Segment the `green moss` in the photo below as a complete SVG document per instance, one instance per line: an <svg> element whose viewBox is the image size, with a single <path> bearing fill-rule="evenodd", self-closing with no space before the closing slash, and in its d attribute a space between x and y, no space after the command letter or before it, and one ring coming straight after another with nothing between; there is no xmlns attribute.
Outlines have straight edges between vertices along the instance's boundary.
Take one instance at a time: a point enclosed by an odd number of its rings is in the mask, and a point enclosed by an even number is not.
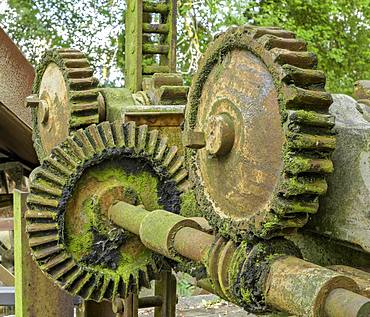
<svg viewBox="0 0 370 317"><path fill-rule="evenodd" d="M126 173L123 169L115 166L111 166L108 168L93 169L88 171L88 175L95 178L100 182L106 182L112 184L119 184L126 188L130 188L139 195L140 200L147 210L151 210L160 209L164 207L158 204L158 199L157 188L158 182L157 178L150 173L145 171L139 173L133 174Z"/></svg>
<svg viewBox="0 0 370 317"><path fill-rule="evenodd" d="M181 193L180 199L181 197L181 209L180 214L185 217L197 217L201 216L197 202L195 196L194 191L190 190L186 192L182 194Z"/></svg>
<svg viewBox="0 0 370 317"><path fill-rule="evenodd" d="M115 270L99 265L92 266L92 268L99 272L112 277L113 279L117 277L121 277L124 282L128 283L131 275L138 276L140 270L146 270L146 265L151 264L153 256L152 252L149 249L143 248L139 254L131 255L127 253L121 254L121 258L119 262L118 266Z"/></svg>

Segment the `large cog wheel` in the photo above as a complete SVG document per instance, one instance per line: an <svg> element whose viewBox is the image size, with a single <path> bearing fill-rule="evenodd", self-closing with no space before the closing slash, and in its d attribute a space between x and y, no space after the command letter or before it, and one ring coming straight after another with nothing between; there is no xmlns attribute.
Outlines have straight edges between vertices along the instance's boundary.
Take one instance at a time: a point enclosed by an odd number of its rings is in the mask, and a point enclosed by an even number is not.
<svg viewBox="0 0 370 317"><path fill-rule="evenodd" d="M74 49L54 49L46 52L38 66L33 91L39 101L38 106L32 110L33 132L34 145L38 156L41 162L48 155L53 147L58 144L66 138L70 132L104 120L104 100L97 88L98 81L93 76L93 69L90 65L84 53Z"/></svg>
<svg viewBox="0 0 370 317"><path fill-rule="evenodd" d="M265 238L288 233L305 225L309 217L318 210L318 197L327 191L326 175L332 172L333 166L330 156L335 147L335 138L331 130L335 120L327 113L333 97L324 90L325 76L321 71L315 70L317 60L314 54L306 51L306 43L296 38L294 33L276 28L244 26L230 29L210 44L193 79L185 115L185 135L190 142L187 152L191 180L194 184L196 197L202 211L213 227L223 235L237 240L250 235Z"/></svg>
<svg viewBox="0 0 370 317"><path fill-rule="evenodd" d="M139 204L150 210L162 208L175 213L180 213L180 194L188 187L187 172L183 167L184 158L177 153L177 146L167 146L167 137L159 135L157 130L149 130L146 125L136 127L134 122L124 123L118 121L113 123L105 122L78 130L53 149L51 153L32 174L29 195L27 199L26 227L33 256L43 272L63 288L72 294L97 301L105 299L111 300L117 294L124 297L130 292L138 291L142 286L147 287L158 271L167 264L164 259L144 247L136 236L112 225L107 218L107 209L117 199L124 200L132 204Z"/></svg>

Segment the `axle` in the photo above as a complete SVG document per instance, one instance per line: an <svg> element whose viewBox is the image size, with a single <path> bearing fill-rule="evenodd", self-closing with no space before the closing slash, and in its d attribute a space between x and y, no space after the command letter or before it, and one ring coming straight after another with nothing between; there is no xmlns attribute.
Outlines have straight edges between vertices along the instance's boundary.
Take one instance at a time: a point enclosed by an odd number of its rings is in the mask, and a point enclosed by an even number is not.
<svg viewBox="0 0 370 317"><path fill-rule="evenodd" d="M265 304L269 309L276 309L300 316L355 317L368 316L370 312L370 300L358 294L358 286L353 279L328 269L300 259L296 249L284 239L270 240L268 244L262 241L254 244L244 243L237 244L204 232L201 225L195 219L187 218L162 210L157 210L150 212L140 207L123 202L118 202L109 209L109 218L115 224L139 236L143 244L150 249L169 258L181 262L185 258L201 263L206 267L208 278L200 281L199 285L227 300L246 308L253 307L256 312L259 304L261 309ZM248 274L254 277L248 280Z"/></svg>

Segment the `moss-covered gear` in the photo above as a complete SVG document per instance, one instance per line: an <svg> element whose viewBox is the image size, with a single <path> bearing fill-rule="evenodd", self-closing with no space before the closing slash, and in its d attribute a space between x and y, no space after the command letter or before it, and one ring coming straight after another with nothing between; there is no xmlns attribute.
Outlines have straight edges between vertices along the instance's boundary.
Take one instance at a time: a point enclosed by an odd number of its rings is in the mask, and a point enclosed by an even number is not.
<svg viewBox="0 0 370 317"><path fill-rule="evenodd" d="M117 121L113 123L105 122L77 130L63 142L53 149L51 153L32 174L30 192L27 201L29 209L26 214L27 230L33 256L44 272L67 291L84 298L98 301L110 299L117 294L124 296L129 292L136 291L143 286L148 286L154 275L167 262L144 247L136 236L112 225L107 218L107 210L115 199L122 199L134 204L141 204L150 210L163 209L176 213L180 213L181 195L184 188L188 187L187 172L183 167L184 158L178 155L176 146L167 146L167 137L161 136L157 130L149 130L146 125L136 127L134 122L124 123ZM145 179L140 183L140 177Z"/></svg>
<svg viewBox="0 0 370 317"><path fill-rule="evenodd" d="M318 210L318 197L327 191L325 176L334 170L330 156L335 147L335 138L331 131L335 120L327 113L333 97L324 90L325 76L321 71L315 70L317 60L314 54L306 51L306 44L301 40L295 38L295 34L278 28L244 26L231 29L217 37L207 50L192 81L185 117L185 136L199 135L204 139L200 144L190 144L187 153L191 179L194 183L196 197L202 211L212 226L224 236L237 240L250 235L266 238L287 233L305 225L309 216Z"/></svg>

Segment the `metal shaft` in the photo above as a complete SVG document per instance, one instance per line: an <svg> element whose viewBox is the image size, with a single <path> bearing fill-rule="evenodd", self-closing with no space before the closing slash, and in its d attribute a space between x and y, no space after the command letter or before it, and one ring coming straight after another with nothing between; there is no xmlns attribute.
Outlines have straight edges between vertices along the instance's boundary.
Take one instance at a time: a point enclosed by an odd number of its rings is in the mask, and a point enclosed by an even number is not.
<svg viewBox="0 0 370 317"><path fill-rule="evenodd" d="M215 289L209 288L215 293L226 298L232 298L228 292L230 282L228 273L232 268L231 259L235 257L240 257L237 246L223 239L216 240L214 236L201 231L201 227L193 220L162 210L157 210L150 212L139 206L134 206L124 202L118 202L110 208L108 213L110 220L119 226L139 236L143 244L150 249L167 257L181 261L181 256L204 264L211 279L211 284L218 285ZM316 317L324 314L328 317L361 317L370 316L370 299L355 293L358 289L357 284L352 279L325 268L292 256L280 256L271 262L269 272L263 290L268 304L273 307L298 316ZM229 250L227 257L220 255L225 252L213 252L213 250ZM217 274L212 274L213 270ZM226 288L221 286L226 284Z"/></svg>

